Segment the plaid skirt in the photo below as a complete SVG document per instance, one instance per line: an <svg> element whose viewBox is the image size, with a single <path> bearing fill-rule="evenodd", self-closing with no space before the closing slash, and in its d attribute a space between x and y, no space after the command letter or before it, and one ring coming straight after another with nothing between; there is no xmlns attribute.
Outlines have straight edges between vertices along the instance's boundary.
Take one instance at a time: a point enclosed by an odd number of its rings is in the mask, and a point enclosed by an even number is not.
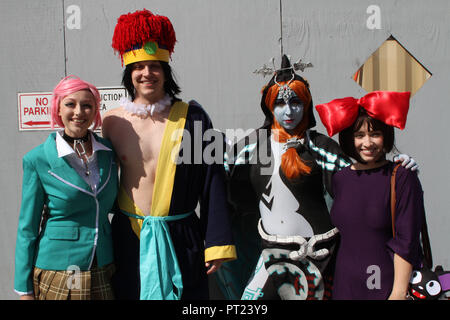
<svg viewBox="0 0 450 320"><path fill-rule="evenodd" d="M35 267L33 273L34 295L36 300L113 300L114 296L111 282L111 278L115 271L115 264L109 264L99 269L95 264L90 271L80 271L75 268L63 271L45 270Z"/></svg>

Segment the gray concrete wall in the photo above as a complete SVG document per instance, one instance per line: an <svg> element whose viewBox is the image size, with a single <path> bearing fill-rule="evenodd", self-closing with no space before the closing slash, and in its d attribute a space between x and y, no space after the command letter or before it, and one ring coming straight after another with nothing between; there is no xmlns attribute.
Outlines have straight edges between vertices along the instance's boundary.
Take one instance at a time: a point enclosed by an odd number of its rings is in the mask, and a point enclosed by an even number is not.
<svg viewBox="0 0 450 320"><path fill-rule="evenodd" d="M279 60L281 35L284 52L313 63L314 67L305 71L304 75L310 83L315 104L326 102L336 97L365 95L365 91L351 80L351 76L391 33L434 75L412 99L406 131L397 133L397 145L400 150L412 155L421 165L420 179L423 185L435 263L450 269L448 241L450 202L446 194L450 172L445 166L450 159L447 137L447 122L450 117L449 68L450 25L447 21L450 11L450 3L446 0L421 1L417 0L338 0L281 0L186 0L130 1L106 0L1 0L0 5L0 90L4 105L0 110L0 125L4 132L0 144L1 155L0 214L3 221L0 225L0 299L16 299L13 289L14 253L17 222L20 207L22 176L21 159L27 151L44 141L49 131L18 132L17 92L49 92L64 75L74 74L101 87L120 85L122 69L119 58L113 54L110 44L117 17L121 14L145 8L170 17L176 30L178 42L171 63L183 92L181 96L184 100L195 99L202 104L209 113L216 127L221 129L238 128L247 129L259 126L263 119L259 106L260 89L269 80L253 74L254 70L266 63L274 56ZM378 5L381 10L381 29L367 29L366 22L370 15L366 11L370 5ZM72 14L66 10L71 4L80 7L80 29L68 29L66 23ZM323 126L319 123L318 130L325 133Z"/></svg>

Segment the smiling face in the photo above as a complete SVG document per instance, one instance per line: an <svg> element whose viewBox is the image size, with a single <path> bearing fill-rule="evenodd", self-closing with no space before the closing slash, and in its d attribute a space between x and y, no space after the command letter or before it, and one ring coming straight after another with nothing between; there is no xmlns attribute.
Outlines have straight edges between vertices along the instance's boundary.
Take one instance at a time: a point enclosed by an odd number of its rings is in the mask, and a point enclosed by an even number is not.
<svg viewBox="0 0 450 320"><path fill-rule="evenodd" d="M273 113L276 121L288 132L290 132L296 128L298 124L302 121L304 114L304 106L302 102L296 95L289 99L288 103L284 102L276 102Z"/></svg>
<svg viewBox="0 0 450 320"><path fill-rule="evenodd" d="M377 166L385 164L385 154L391 152L394 147L394 142L395 138L394 133L394 128L378 120L371 118L363 108L360 108L358 115L353 124L339 133L339 143L344 153L357 161L354 165L358 164L361 166L366 164L366 160L370 162L376 157Z"/></svg>
<svg viewBox="0 0 450 320"><path fill-rule="evenodd" d="M95 99L92 93L87 90L80 90L66 96L60 101L59 110L59 115L64 125L64 130L66 134L73 138L77 138L85 136L89 127L90 127L96 116Z"/></svg>
<svg viewBox="0 0 450 320"><path fill-rule="evenodd" d="M135 102L145 104L154 103L158 101L163 98L165 94L164 87L165 78L163 69L159 61L141 61L133 64L133 68L131 73L131 77L133 85L136 91L136 95Z"/></svg>
<svg viewBox="0 0 450 320"><path fill-rule="evenodd" d="M378 130L370 130L368 122L364 122L360 129L354 132L354 144L356 152L364 162L366 162L367 166L376 166L378 161L385 155L384 148L384 139L382 131Z"/></svg>

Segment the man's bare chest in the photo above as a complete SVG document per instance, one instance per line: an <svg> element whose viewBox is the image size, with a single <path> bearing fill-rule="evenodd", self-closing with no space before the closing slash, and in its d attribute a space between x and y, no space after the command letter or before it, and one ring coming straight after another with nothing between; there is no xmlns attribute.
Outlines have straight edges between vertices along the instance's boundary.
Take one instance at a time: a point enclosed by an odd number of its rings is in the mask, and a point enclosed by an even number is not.
<svg viewBox="0 0 450 320"><path fill-rule="evenodd" d="M137 123L129 123L129 125L116 133L121 137L115 141L120 141L116 148L118 155L122 164L127 165L139 164L144 165L157 162L160 151L166 123L166 121L142 121Z"/></svg>

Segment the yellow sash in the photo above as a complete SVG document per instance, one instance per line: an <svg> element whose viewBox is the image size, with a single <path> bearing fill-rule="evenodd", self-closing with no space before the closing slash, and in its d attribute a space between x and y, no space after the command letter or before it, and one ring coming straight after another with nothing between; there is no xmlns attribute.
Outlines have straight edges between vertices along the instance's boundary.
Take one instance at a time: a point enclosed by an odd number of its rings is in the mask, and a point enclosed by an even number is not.
<svg viewBox="0 0 450 320"><path fill-rule="evenodd" d="M159 154L153 191L152 200L151 211L150 215L162 217L168 215L171 201L175 175L176 167L176 160L180 147L189 104L179 101L172 106L165 129ZM140 216L144 216L144 214L130 198L121 185L118 196L118 202L121 209ZM143 219L138 219L129 217L133 231L140 237L140 232L143 223Z"/></svg>

